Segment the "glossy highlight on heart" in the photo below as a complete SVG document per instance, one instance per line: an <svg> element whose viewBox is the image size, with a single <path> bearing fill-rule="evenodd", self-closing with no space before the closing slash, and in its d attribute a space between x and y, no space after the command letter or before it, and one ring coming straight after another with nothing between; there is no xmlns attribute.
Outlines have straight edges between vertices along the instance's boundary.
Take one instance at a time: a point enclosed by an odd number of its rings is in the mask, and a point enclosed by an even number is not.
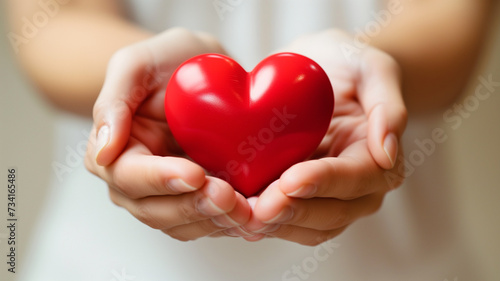
<svg viewBox="0 0 500 281"><path fill-rule="evenodd" d="M167 87L165 97L165 112L168 123L173 135L186 154L213 175L227 181L239 192L248 197L254 195L278 178L287 169L294 164L307 159L319 145L329 126L334 108L334 98L332 86L326 74L319 65L307 57L292 53L279 53L267 57L248 73L233 59L219 54L205 54L191 58L178 67L172 76Z"/></svg>

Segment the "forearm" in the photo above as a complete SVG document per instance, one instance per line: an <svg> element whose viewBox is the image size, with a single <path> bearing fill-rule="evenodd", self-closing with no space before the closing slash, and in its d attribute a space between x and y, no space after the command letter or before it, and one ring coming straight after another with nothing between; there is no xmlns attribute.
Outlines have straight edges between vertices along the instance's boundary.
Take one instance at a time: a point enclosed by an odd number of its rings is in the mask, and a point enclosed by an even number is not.
<svg viewBox="0 0 500 281"><path fill-rule="evenodd" d="M18 56L27 73L43 93L58 106L66 110L85 115L90 116L94 102L102 86L108 61L112 54L117 50L122 47L151 36L150 33L137 27L123 19L119 8L108 5L114 1L101 1L108 3L104 4L88 1L74 1L60 7L59 11L49 21L45 26L41 26L35 34L29 41L18 46ZM23 35L23 28L25 23L22 18L31 19L35 12L42 10L38 7L27 4L17 4L15 2L11 4L10 19L12 27L16 34ZM32 2L36 5L37 1Z"/></svg>
<svg viewBox="0 0 500 281"><path fill-rule="evenodd" d="M448 105L461 93L473 72L487 34L494 6L496 1L486 0L429 0L417 2L402 1L403 10L400 14L396 15L388 26L372 39L371 44L391 54L399 63L402 69L404 98L410 113L421 113Z"/></svg>

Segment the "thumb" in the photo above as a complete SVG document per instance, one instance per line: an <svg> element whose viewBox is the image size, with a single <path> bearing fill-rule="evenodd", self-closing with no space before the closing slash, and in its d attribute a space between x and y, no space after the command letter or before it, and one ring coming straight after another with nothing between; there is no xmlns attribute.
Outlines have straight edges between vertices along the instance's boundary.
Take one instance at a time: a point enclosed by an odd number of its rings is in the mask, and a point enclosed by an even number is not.
<svg viewBox="0 0 500 281"><path fill-rule="evenodd" d="M148 84L141 83L147 69L151 67L151 59L147 51L143 51L140 45L137 44L121 50L114 54L109 63L104 84L100 94L94 106L93 113L94 124L96 128L96 139L94 151L95 160L98 165L105 166L109 165L118 157L125 147L129 140L133 116L138 108L150 94L152 89L147 88Z"/></svg>
<svg viewBox="0 0 500 281"><path fill-rule="evenodd" d="M132 118L131 110L128 107L124 102L121 102L109 107L103 114L99 113L95 114L102 117L95 119L96 129L96 139L94 151L95 155L94 156L97 164L103 166L107 166L113 162L123 150L128 142L130 134Z"/></svg>
<svg viewBox="0 0 500 281"><path fill-rule="evenodd" d="M405 129L407 120L407 111L402 96L400 84L400 70L397 62L388 55L375 49L369 49L362 58L360 70L361 83L358 93L359 100L368 118L368 147L374 159L381 168L386 169L391 169L395 165L398 152L399 141Z"/></svg>

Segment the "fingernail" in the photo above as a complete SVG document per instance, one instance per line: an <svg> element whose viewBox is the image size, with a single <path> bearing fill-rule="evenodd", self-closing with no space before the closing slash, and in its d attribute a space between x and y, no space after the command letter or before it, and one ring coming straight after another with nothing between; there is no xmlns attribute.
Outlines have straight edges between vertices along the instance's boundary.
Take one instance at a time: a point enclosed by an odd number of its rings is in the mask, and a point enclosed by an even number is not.
<svg viewBox="0 0 500 281"><path fill-rule="evenodd" d="M280 228L280 225L278 224L269 224L260 229L254 231L252 232L259 233L267 233L274 232Z"/></svg>
<svg viewBox="0 0 500 281"><path fill-rule="evenodd" d="M255 234L245 231L239 227L233 227L223 231L226 235L234 237L247 237L254 236Z"/></svg>
<svg viewBox="0 0 500 281"><path fill-rule="evenodd" d="M197 201L196 206L197 210L202 214L208 216L215 216L220 215L226 213L216 205L215 204L211 199L207 197L203 197Z"/></svg>
<svg viewBox="0 0 500 281"><path fill-rule="evenodd" d="M388 133L384 140L383 147L385 152L391 163L391 169L395 164L395 160L397 156L398 150L398 143L396 135L393 133Z"/></svg>
<svg viewBox="0 0 500 281"><path fill-rule="evenodd" d="M109 143L110 135L110 131L108 126L107 125L103 125L100 129L97 135L96 146L96 158L97 158L104 147Z"/></svg>
<svg viewBox="0 0 500 281"><path fill-rule="evenodd" d="M317 189L316 185L305 185L292 192L286 194L287 196L294 197L308 197L314 195L317 190Z"/></svg>
<svg viewBox="0 0 500 281"><path fill-rule="evenodd" d="M242 237L232 228L230 228L225 230L224 229L223 233L228 236L235 237Z"/></svg>
<svg viewBox="0 0 500 281"><path fill-rule="evenodd" d="M264 223L269 224L281 223L285 222L289 220L293 217L293 211L291 207L285 207L279 214L272 219L264 222Z"/></svg>
<svg viewBox="0 0 500 281"><path fill-rule="evenodd" d="M243 238L247 241L252 242L256 242L261 240L267 236L264 234L258 234L256 235L255 235Z"/></svg>
<svg viewBox="0 0 500 281"><path fill-rule="evenodd" d="M168 188L175 192L183 193L190 192L197 190L197 188L192 186L188 184L183 180L179 178L174 178L176 179L171 179L167 181L167 188Z"/></svg>
<svg viewBox="0 0 500 281"><path fill-rule="evenodd" d="M219 227L226 228L234 227L239 225L239 224L226 214L218 216L211 218L211 220L212 222Z"/></svg>

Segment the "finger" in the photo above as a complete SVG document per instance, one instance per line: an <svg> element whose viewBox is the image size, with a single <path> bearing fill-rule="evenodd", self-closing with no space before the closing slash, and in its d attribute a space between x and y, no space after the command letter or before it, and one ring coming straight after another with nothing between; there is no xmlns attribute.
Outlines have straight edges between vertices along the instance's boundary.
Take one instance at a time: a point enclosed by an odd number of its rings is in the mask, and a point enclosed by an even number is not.
<svg viewBox="0 0 500 281"><path fill-rule="evenodd" d="M399 140L405 129L407 120L407 111L402 96L400 83L400 70L395 60L386 54L374 49L368 49L362 56L360 63L360 83L358 86L358 98L369 120L368 139L368 144L370 151L378 165L385 169L390 169L395 165L399 144Z"/></svg>
<svg viewBox="0 0 500 281"><path fill-rule="evenodd" d="M235 192L236 199L236 203L234 207L231 211L226 214L221 215L214 217L211 219L214 224L222 228L230 228L240 226L248 222L251 216L251 208L246 200L244 196L239 193Z"/></svg>
<svg viewBox="0 0 500 281"><path fill-rule="evenodd" d="M284 208L289 207L292 209L292 216L286 219L274 221L275 224L283 224L303 227L318 230L326 230L337 229L348 225L360 218L375 213L380 207L383 200L384 193L377 193L351 200L342 200L326 198L300 199L292 199L290 206L284 206ZM265 233L272 232L273 228L268 228L261 231L254 231Z"/></svg>
<svg viewBox="0 0 500 281"><path fill-rule="evenodd" d="M236 204L232 210L226 214L219 215L211 218L187 224L181 225L168 229L162 230L163 232L176 239L183 241L188 241L207 236L215 237L228 236L239 236L237 235L228 235L223 231L232 228L236 229L241 225L247 222L250 216L250 207L243 196L235 192L237 201Z"/></svg>
<svg viewBox="0 0 500 281"><path fill-rule="evenodd" d="M184 158L174 157L165 157L150 155L148 149L132 138L124 153L114 162L110 166L104 167L90 164L89 170L104 180L119 192L128 197L134 199L150 196L178 194L197 190L203 186L205 182L205 174L203 169L198 165Z"/></svg>
<svg viewBox="0 0 500 281"><path fill-rule="evenodd" d="M224 229L216 225L210 220L206 219L198 222L187 225L183 225L169 229L162 229L161 231L171 237L177 240L185 242L190 241L196 240L196 239L208 236L215 237L226 236L220 231Z"/></svg>
<svg viewBox="0 0 500 281"><path fill-rule="evenodd" d="M258 240L266 236L270 236L306 245L316 245L324 241L332 238L339 234L345 229L345 225L338 228L324 230L314 229L317 227L326 229L325 222L322 223L319 218L305 218L307 210L300 210L300 207L311 207L311 205L307 206L296 205L295 201L307 201L316 199L300 200L288 197L279 190L279 184L275 183L267 188L260 196L253 210L253 214L256 220L269 225L266 227L262 227L251 219L244 227L254 233L261 233L256 235L243 238L251 241L255 238ZM296 219L305 225L313 226L314 228L305 227L289 224L286 222L292 222L297 215L296 212L300 213ZM315 209L313 214L319 214L322 210ZM305 222L309 219L314 221L311 223ZM344 224L344 222L338 221L338 225ZM324 199L323 204L329 199ZM335 221L335 219L330 218L330 221ZM330 225L335 227L335 222ZM323 219L325 214L322 214Z"/></svg>
<svg viewBox="0 0 500 281"><path fill-rule="evenodd" d="M149 119L155 120L167 124L165 113L164 103L165 93L165 87L162 87L155 92L151 94L138 108L136 112L135 116L143 116Z"/></svg>
<svg viewBox="0 0 500 281"><path fill-rule="evenodd" d="M257 241L262 239L266 236L261 233L267 231L271 231L276 229L279 226L275 224L269 224L262 222L262 220L256 217L254 211L259 197L251 197L247 199L249 206L253 209L250 217L246 224L238 228L231 228L223 232L229 236L237 236L245 238L248 241ZM271 184L272 188L270 189L274 189L277 187L276 183ZM279 209L274 209L275 214Z"/></svg>
<svg viewBox="0 0 500 281"><path fill-rule="evenodd" d="M318 230L296 226L288 225L281 225L278 229L272 232L269 232L264 235L268 236L278 238L308 246L314 246L318 245L335 237L342 233L347 227L346 226L336 229L325 231Z"/></svg>
<svg viewBox="0 0 500 281"><path fill-rule="evenodd" d="M380 208L385 192L381 192L368 195L352 200L341 200L329 198L298 199L287 197L276 185L269 188L269 192L264 192L260 197L254 208L254 219L251 219L244 227L252 232L259 233L266 233L276 228L275 225L282 224L294 225L309 228L320 230L326 230L338 228L349 224L359 218L373 213Z"/></svg>
<svg viewBox="0 0 500 281"><path fill-rule="evenodd" d="M97 137L96 148L94 157L99 165L107 166L116 158L126 145L130 134L132 118L140 104L143 102L154 89L149 83L142 80L147 74L147 67L152 64L152 60L146 49L139 43L123 49L114 54L109 63L104 84L94 106L93 114L93 118L96 129Z"/></svg>
<svg viewBox="0 0 500 281"><path fill-rule="evenodd" d="M366 144L366 140L362 140L351 145L347 148L337 157L330 157L298 163L283 173L279 181L280 190L285 194L291 197L304 198L321 197L348 200L361 197L373 193L387 191L391 189L385 177L385 171L378 166L373 159L369 152Z"/></svg>
<svg viewBox="0 0 500 281"><path fill-rule="evenodd" d="M238 206L235 210L237 203L242 201L235 195L234 190L227 184L222 181L210 179L199 191L173 196L154 196L138 199L131 199L118 192L114 188L110 188L110 197L114 203L127 209L132 215L145 224L153 228L158 229L167 230L181 225L185 225L210 219L211 218L231 213L235 209L228 221L237 223L245 220L245 207Z"/></svg>
<svg viewBox="0 0 500 281"><path fill-rule="evenodd" d="M289 207L293 199L283 194L279 187L279 182L275 181L263 191L259 197L252 197L248 199L249 203L253 210L252 215L247 223L243 227L244 230L250 233L259 233L274 227L275 221L284 220L291 218L293 210Z"/></svg>
<svg viewBox="0 0 500 281"><path fill-rule="evenodd" d="M245 237L241 237L244 239L250 242L256 242L261 240L265 238L273 238L264 234L256 234L254 235Z"/></svg>
<svg viewBox="0 0 500 281"><path fill-rule="evenodd" d="M120 50L114 54L109 63L104 85L94 107L93 117L97 130L97 146L95 158L97 163L104 166L108 165L116 158L126 145L130 132L131 119L141 104L153 94L165 86L174 70L184 61L193 56L202 53L223 51L220 45L214 43L215 39L205 34L196 34L180 28L172 28L159 35ZM160 111L151 111L157 113L156 118L163 118ZM149 108L153 104L149 103Z"/></svg>

